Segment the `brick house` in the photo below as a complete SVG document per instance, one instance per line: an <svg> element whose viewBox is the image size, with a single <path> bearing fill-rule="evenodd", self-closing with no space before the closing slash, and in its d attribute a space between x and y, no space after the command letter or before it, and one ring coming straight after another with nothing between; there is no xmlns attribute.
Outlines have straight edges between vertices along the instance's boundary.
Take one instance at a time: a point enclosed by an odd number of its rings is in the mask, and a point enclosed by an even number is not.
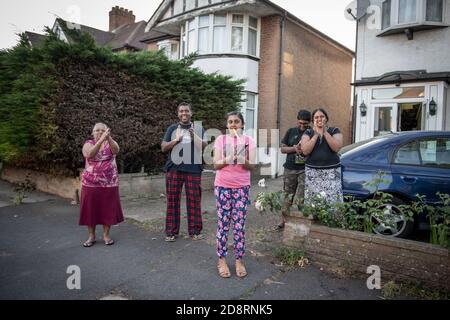
<svg viewBox="0 0 450 320"><path fill-rule="evenodd" d="M198 56L193 65L206 73L218 72L239 79L246 79L242 109L246 122L246 129L269 129L279 129L282 136L288 128L296 125L296 116L299 109L313 110L317 107L323 107L329 112L330 124L341 128L346 144L351 142L351 92L353 52L349 49L299 19L282 8L267 0L164 0L148 22L145 35L142 40L149 50L163 49L170 59L178 59L196 51ZM278 149L273 149L268 155L262 149L258 155L260 161L272 164L271 176L282 172L283 156ZM261 142L265 137L255 137ZM276 140L282 137L270 137Z"/></svg>
<svg viewBox="0 0 450 320"><path fill-rule="evenodd" d="M350 144L352 123L351 92L353 52L349 49L299 19L282 8L267 0L164 0L148 22L144 21L136 22L132 11L116 6L109 13L109 30L105 31L56 19L52 30L62 39L68 42L74 41L64 31L65 27L76 28L91 35L99 46L109 46L114 52L149 50L163 50L170 59L179 59L194 52L198 54L193 66L207 73L219 72L237 79L246 79L242 107L247 129L262 146L266 139L272 148L260 148L258 158L261 163L271 164L270 175L282 174L285 156L276 147L287 129L296 125L296 116L299 109L312 110L320 106L328 110L331 125L339 127L343 133L345 142ZM41 36L27 32L30 43L37 45L43 40ZM266 129L267 133L256 134L261 129ZM279 130L279 136L270 130Z"/></svg>

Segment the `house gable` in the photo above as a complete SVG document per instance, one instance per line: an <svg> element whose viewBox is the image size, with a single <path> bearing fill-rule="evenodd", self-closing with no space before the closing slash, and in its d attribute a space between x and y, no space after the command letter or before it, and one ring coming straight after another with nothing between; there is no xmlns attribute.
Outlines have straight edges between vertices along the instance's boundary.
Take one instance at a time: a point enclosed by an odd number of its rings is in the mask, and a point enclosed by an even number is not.
<svg viewBox="0 0 450 320"><path fill-rule="evenodd" d="M224 11L234 9L241 11L252 13L259 16L265 16L279 13L274 8L263 1L253 0L167 0L163 2L150 19L147 25L146 32L153 28L159 31L169 33L174 33L175 31L168 28L163 28L168 24L172 24L176 20L185 20L200 15L207 14L218 11Z"/></svg>

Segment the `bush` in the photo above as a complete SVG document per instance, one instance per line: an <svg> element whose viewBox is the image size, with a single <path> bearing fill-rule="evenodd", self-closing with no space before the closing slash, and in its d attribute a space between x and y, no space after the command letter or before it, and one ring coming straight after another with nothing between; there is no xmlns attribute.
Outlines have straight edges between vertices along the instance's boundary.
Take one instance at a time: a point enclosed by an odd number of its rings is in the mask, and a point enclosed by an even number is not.
<svg viewBox="0 0 450 320"><path fill-rule="evenodd" d="M78 175L78 170L83 164L81 149L84 142L89 138L93 125L97 122L105 122L112 130L112 134L122 149L117 161L123 172L137 172L144 166L146 171L154 171L162 166L164 159L159 146L166 128L170 124L177 121L176 106L181 101L191 102L193 106L193 120L202 120L204 127L224 129L224 113L239 109L243 81L235 81L228 77L216 74L208 75L190 67L194 56L178 61L169 61L162 52L146 52L114 54L110 49L96 46L90 35L65 28L75 42L71 45L59 40L47 29L48 37L41 48L31 48L23 35L17 47L0 52L0 161L26 168L60 174Z"/></svg>

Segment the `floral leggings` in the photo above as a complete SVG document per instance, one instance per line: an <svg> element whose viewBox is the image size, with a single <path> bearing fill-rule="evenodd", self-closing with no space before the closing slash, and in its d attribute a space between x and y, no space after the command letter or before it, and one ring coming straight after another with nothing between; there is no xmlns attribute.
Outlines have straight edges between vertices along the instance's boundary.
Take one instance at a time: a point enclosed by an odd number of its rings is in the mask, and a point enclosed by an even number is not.
<svg viewBox="0 0 450 320"><path fill-rule="evenodd" d="M218 224L216 237L217 249L217 255L220 257L227 257L227 248L228 234L231 222L233 222L233 229L234 251L236 260L241 259L245 253L245 226L247 211L250 204L250 200L249 196L250 186L246 186L241 188L235 189L220 187L216 187L215 190L216 204L218 216Z"/></svg>

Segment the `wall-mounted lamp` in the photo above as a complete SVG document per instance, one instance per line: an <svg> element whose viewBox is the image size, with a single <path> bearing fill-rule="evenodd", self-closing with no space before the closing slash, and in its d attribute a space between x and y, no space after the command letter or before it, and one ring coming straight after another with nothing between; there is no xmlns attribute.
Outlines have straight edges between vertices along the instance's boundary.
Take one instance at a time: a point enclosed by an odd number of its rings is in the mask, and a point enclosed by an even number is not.
<svg viewBox="0 0 450 320"><path fill-rule="evenodd" d="M432 99L429 103L429 114L432 116L436 115L437 107L437 105L435 101L434 102L434 98L432 98Z"/></svg>
<svg viewBox="0 0 450 320"><path fill-rule="evenodd" d="M364 117L367 115L367 107L365 103L364 104L364 100L359 107L360 109L361 116Z"/></svg>

